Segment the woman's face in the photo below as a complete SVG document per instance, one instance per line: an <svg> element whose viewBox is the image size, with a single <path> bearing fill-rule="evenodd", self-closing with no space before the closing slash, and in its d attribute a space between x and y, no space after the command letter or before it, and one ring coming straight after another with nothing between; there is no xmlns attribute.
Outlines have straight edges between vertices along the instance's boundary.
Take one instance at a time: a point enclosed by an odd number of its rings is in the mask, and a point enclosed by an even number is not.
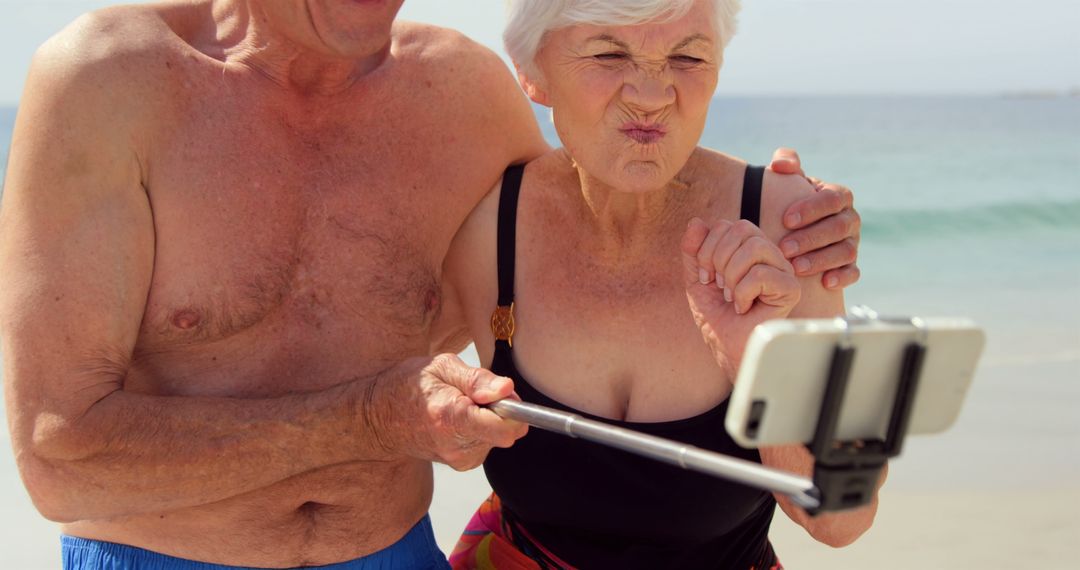
<svg viewBox="0 0 1080 570"><path fill-rule="evenodd" d="M685 16L673 22L623 26L579 25L550 32L535 60L541 77L526 79L526 88L536 101L551 107L558 136L579 167L603 183L624 191L643 192L663 188L687 162L703 131L709 103L716 87L720 62L711 0L697 0Z"/></svg>

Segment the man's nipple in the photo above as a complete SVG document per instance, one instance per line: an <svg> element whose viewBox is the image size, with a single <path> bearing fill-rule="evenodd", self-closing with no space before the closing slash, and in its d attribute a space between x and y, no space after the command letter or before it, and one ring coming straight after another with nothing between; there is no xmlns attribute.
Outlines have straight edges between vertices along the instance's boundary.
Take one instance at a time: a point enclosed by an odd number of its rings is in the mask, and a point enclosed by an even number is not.
<svg viewBox="0 0 1080 570"><path fill-rule="evenodd" d="M201 318L198 312L190 309L182 309L173 313L171 320L172 325L181 330L188 330L196 327L200 323Z"/></svg>
<svg viewBox="0 0 1080 570"><path fill-rule="evenodd" d="M441 301L441 296L439 291L435 289L430 289L425 296L425 310L428 315L437 314L439 310Z"/></svg>

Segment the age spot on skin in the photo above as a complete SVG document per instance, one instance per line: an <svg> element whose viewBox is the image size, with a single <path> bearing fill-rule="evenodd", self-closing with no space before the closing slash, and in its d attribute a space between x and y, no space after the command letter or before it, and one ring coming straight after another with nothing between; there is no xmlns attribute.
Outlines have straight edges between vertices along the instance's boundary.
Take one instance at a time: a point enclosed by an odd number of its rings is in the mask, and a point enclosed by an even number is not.
<svg viewBox="0 0 1080 570"><path fill-rule="evenodd" d="M175 312L172 316L171 321L172 325L181 330L188 330L194 328L200 323L201 319L200 315L195 311L188 309L182 309Z"/></svg>

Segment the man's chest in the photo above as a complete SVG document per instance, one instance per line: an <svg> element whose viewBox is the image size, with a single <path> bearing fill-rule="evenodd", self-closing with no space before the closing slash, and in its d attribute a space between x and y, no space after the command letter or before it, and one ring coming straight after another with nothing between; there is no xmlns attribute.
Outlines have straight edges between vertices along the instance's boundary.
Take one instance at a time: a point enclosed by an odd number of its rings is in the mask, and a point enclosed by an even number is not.
<svg viewBox="0 0 1080 570"><path fill-rule="evenodd" d="M416 129L379 120L350 127L348 121L323 121L321 125L298 124L296 117L268 115L235 119L209 112L167 132L148 161L147 187L153 208L156 237L155 269L143 325L143 344L151 346L201 345L256 331L266 332L275 344L290 338L297 353L310 354L307 339L320 338L323 347L370 338L377 357L423 344L429 327L441 308L440 274L442 261L454 233L497 172L487 173L472 147L437 145Z"/></svg>

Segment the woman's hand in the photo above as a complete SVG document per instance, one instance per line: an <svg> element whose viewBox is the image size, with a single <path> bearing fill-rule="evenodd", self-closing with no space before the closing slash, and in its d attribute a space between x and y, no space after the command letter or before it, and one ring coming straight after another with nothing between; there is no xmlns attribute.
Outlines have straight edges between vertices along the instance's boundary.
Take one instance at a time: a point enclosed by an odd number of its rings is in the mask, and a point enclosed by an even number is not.
<svg viewBox="0 0 1080 570"><path fill-rule="evenodd" d="M763 321L786 317L800 300L801 290L793 268L776 245L771 242L757 226L745 220L736 222L720 221L710 227L695 217L689 224L681 242L685 286L692 314L720 366L734 379L747 340L753 328Z"/></svg>

